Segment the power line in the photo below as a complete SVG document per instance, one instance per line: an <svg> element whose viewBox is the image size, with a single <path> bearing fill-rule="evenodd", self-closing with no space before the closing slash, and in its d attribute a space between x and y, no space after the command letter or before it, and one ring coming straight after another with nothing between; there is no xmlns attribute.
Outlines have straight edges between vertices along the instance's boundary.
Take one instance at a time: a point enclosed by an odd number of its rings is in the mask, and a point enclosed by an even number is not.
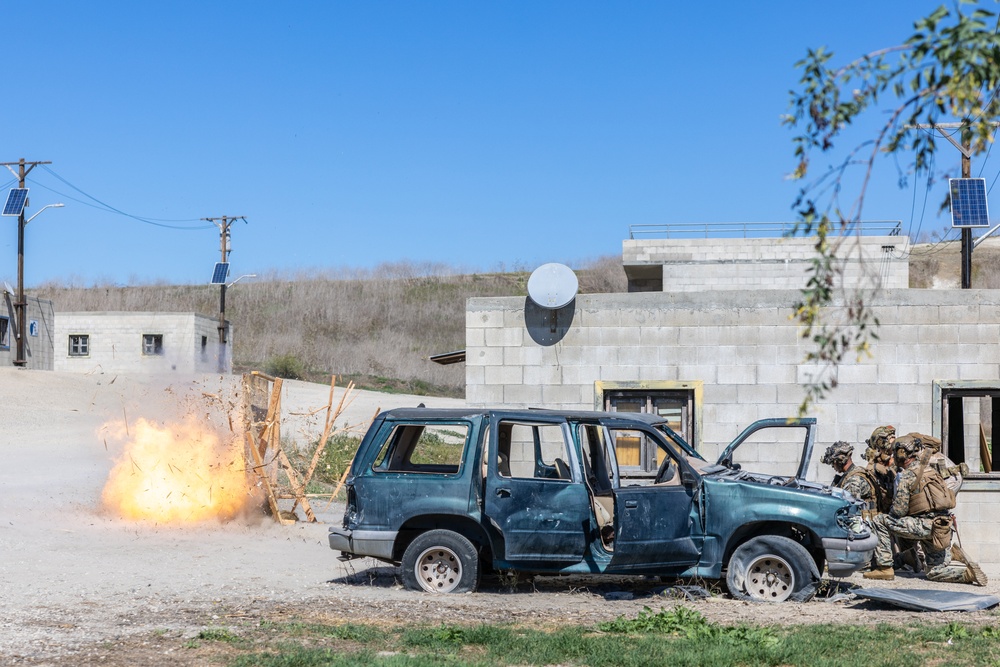
<svg viewBox="0 0 1000 667"><path fill-rule="evenodd" d="M46 189L88 206L123 216L147 224L165 228L189 231L208 229L213 225L189 225L185 226L164 224L168 222L185 222L198 220L193 218L172 220L168 219L157 219L134 215L123 211L93 196L71 183L48 167L43 166L44 169L57 179L97 204L97 205L68 196L52 188L42 185Z"/></svg>

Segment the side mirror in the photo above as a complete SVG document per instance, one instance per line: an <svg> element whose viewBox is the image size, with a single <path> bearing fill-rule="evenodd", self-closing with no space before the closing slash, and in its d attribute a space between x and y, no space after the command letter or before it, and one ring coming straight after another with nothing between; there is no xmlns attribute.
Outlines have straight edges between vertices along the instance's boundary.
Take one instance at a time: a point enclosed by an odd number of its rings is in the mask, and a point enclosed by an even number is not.
<svg viewBox="0 0 1000 667"><path fill-rule="evenodd" d="M686 470L682 470L680 478L682 485L686 487L693 487L697 482L697 477L690 471Z"/></svg>

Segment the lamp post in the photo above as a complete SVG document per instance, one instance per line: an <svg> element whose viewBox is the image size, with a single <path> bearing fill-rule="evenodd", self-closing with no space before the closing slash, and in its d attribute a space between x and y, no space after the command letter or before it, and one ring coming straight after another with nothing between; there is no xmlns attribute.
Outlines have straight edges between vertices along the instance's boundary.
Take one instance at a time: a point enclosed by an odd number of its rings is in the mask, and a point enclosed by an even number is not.
<svg viewBox="0 0 1000 667"><path fill-rule="evenodd" d="M27 366L25 342L27 333L26 320L26 302L24 294L24 230L27 224L47 208L55 208L64 207L63 203L45 205L29 218L25 219L23 208L19 216L18 233L18 281L15 308L17 323L17 340L15 366L22 367Z"/></svg>

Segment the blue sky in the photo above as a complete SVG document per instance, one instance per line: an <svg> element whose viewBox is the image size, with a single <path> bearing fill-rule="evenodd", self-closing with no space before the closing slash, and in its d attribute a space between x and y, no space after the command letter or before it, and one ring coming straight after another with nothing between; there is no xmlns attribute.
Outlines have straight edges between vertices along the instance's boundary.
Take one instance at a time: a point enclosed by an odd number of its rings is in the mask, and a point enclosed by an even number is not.
<svg viewBox="0 0 1000 667"><path fill-rule="evenodd" d="M779 123L799 76L793 65L811 47L826 46L843 59L901 42L940 1L904 0L656 2L186 2L91 2L40 0L4 5L7 69L0 162L50 160L30 173L30 215L49 202L67 206L43 211L26 229L25 282L29 287L52 279L81 285L162 281L181 284L206 283L219 256L218 230L200 218L241 215L248 219L233 226L232 276L377 267L387 262L440 263L467 270L528 269L552 260L572 264L619 253L632 223L789 221L797 186L784 179L794 166L790 131ZM902 220L904 228L939 229L950 222L934 213L944 193L934 191L923 215L924 186L899 190L893 165L884 161L863 218ZM16 280L17 236L14 218L0 218L0 278ZM1000 170L1000 157L972 166L989 184ZM958 168L959 152L942 149L938 168Z"/></svg>

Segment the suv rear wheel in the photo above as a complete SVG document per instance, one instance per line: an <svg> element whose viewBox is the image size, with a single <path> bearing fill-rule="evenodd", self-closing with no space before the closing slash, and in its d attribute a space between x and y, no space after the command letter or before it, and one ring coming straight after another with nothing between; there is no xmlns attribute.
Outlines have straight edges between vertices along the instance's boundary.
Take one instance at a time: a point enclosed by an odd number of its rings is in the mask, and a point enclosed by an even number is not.
<svg viewBox="0 0 1000 667"><path fill-rule="evenodd" d="M733 553L728 566L727 587L734 598L754 601L783 602L788 600L802 602L810 600L815 594L820 581L820 575L814 559L802 545L790 538L772 535L754 537L742 545Z"/></svg>
<svg viewBox="0 0 1000 667"><path fill-rule="evenodd" d="M403 582L409 589L440 593L461 593L474 591L478 587L480 570L478 554L474 545L464 536L451 531L438 529L426 532L415 538L405 550L401 561Z"/></svg>

